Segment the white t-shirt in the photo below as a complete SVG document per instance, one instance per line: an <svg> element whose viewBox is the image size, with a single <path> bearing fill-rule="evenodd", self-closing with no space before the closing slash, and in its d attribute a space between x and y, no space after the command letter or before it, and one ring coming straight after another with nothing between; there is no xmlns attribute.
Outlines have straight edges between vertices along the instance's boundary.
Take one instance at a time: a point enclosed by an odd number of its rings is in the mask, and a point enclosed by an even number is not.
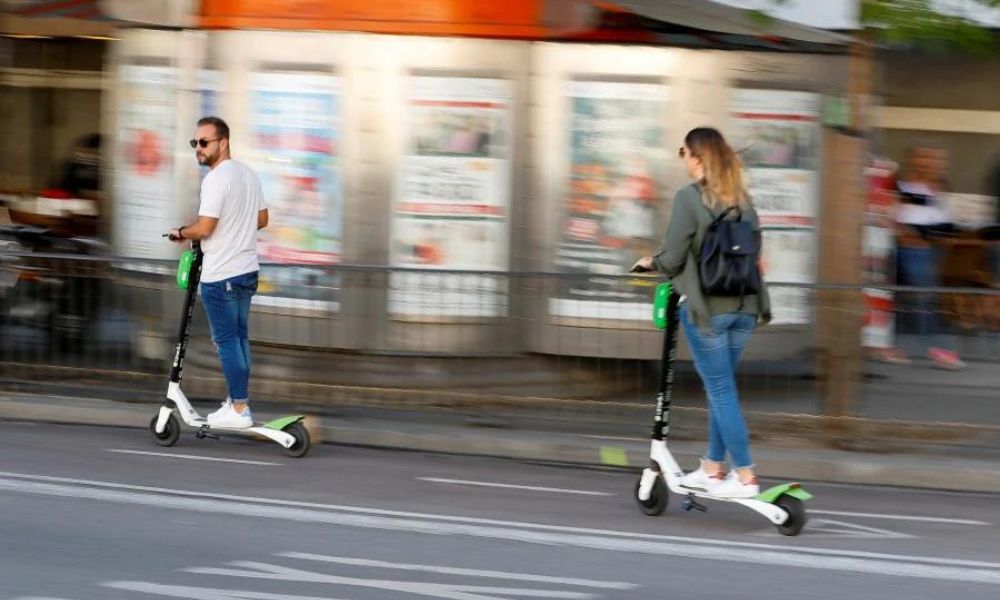
<svg viewBox="0 0 1000 600"><path fill-rule="evenodd" d="M214 232L200 243L204 254L201 281L208 283L219 281L259 270L257 247L258 213L267 207L259 178L251 168L239 161L228 159L219 164L205 176L202 182L199 215L219 219Z"/></svg>
<svg viewBox="0 0 1000 600"><path fill-rule="evenodd" d="M912 182L899 182L898 187L901 192L914 195L921 198L926 202L922 205L904 202L899 203L896 212L896 218L897 222L908 225L921 226L927 226L951 222L951 216L947 207L941 201L940 197L927 184Z"/></svg>

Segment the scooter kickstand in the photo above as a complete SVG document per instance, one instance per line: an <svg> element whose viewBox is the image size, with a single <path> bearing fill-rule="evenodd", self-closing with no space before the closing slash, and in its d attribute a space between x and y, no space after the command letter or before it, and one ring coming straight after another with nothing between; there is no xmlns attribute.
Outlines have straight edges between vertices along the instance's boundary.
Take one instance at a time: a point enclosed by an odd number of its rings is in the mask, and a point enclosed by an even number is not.
<svg viewBox="0 0 1000 600"><path fill-rule="evenodd" d="M209 425L202 425L196 433L195 435L197 439L201 439L208 438L218 440L220 439L220 435L209 433L210 427Z"/></svg>
<svg viewBox="0 0 1000 600"><path fill-rule="evenodd" d="M689 494L682 502L682 507L685 511L689 511L693 509L697 510L701 512L707 512L707 507L701 504L696 500L694 496Z"/></svg>

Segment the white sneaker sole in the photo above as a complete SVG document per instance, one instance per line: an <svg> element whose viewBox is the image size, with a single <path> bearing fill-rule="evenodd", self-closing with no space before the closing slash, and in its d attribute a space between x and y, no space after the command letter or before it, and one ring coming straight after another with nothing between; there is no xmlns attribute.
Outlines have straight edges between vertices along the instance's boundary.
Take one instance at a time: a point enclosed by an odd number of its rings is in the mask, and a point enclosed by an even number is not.
<svg viewBox="0 0 1000 600"><path fill-rule="evenodd" d="M700 482L687 482L681 481L679 486L692 490L708 492L708 487L707 483L703 484Z"/></svg>
<svg viewBox="0 0 1000 600"><path fill-rule="evenodd" d="M253 421L239 422L215 422L207 421L207 424L211 427L227 429L245 429L253 427Z"/></svg>
<svg viewBox="0 0 1000 600"><path fill-rule="evenodd" d="M720 494L713 491L709 489L709 493L714 496L721 498L732 499L753 499L759 495L759 491L752 493L746 492L748 493L740 493Z"/></svg>

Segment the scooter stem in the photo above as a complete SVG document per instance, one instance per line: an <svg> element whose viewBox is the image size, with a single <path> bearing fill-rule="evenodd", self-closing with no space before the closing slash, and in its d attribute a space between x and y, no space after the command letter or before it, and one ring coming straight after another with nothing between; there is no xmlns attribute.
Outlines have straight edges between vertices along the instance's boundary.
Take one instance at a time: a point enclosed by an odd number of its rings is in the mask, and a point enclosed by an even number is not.
<svg viewBox="0 0 1000 600"><path fill-rule="evenodd" d="M181 383L183 364L186 352L197 294L198 286L200 279L203 256L199 242L193 241L192 246L195 256L190 268L190 274L182 312L182 318L177 337L177 342L171 369L169 381L173 383Z"/></svg>

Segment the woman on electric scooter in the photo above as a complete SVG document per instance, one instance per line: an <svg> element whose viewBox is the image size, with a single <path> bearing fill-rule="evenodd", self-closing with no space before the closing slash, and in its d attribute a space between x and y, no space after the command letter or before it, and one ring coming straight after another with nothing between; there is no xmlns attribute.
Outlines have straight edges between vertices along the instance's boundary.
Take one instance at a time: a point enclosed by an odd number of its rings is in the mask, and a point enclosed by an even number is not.
<svg viewBox="0 0 1000 600"><path fill-rule="evenodd" d="M749 435L739 402L735 372L741 353L757 324L770 322L770 304L766 286L762 281L759 294L741 296L717 296L704 294L698 262L702 242L711 222L729 207L736 207L743 220L749 220L759 231L759 220L743 183L742 162L717 129L702 127L689 131L679 152L689 176L696 182L679 191L674 198L669 225L660 251L654 255L641 258L636 264L643 269L659 271L672 280L675 290L686 298L680 306L680 320L689 344L694 362L707 394L709 414L708 448L699 468L685 475L681 482L686 487L703 489L717 497L752 498L760 493L749 448ZM727 453L732 467L727 474L725 462Z"/></svg>

